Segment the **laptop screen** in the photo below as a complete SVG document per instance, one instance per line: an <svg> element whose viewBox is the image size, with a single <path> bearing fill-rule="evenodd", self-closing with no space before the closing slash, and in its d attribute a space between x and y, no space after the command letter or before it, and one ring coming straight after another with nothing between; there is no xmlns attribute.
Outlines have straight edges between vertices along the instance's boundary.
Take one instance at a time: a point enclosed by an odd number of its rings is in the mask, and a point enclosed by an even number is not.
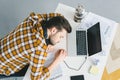
<svg viewBox="0 0 120 80"><path fill-rule="evenodd" d="M88 29L87 31L88 45L88 52L89 56L93 55L101 51L102 49L101 45L101 41L100 28L100 23L99 22L97 23Z"/></svg>

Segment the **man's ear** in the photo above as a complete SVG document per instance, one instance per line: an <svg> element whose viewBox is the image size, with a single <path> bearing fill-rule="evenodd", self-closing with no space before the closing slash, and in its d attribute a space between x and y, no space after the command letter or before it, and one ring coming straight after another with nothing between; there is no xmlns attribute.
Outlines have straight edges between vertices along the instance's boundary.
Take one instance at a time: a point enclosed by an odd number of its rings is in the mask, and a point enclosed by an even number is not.
<svg viewBox="0 0 120 80"><path fill-rule="evenodd" d="M51 30L51 34L55 34L58 30L54 27L52 27Z"/></svg>

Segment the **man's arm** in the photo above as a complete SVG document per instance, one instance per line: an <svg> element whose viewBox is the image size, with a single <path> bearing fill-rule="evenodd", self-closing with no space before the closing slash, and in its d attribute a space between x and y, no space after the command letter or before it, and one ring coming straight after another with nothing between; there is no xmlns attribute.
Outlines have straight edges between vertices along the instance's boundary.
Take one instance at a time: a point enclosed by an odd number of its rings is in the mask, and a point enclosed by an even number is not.
<svg viewBox="0 0 120 80"><path fill-rule="evenodd" d="M52 71L60 62L64 60L67 55L66 51L62 49L58 51L57 52L55 56L54 61L47 67L42 66L44 65L45 59L47 55L46 51L45 53L44 51L44 55L43 52L35 51L35 56L33 53L31 56L31 63L30 61L31 65L31 80L43 80L47 79L50 75L50 71L51 73ZM40 54L43 54L43 56L40 56ZM39 56L39 61L38 59Z"/></svg>
<svg viewBox="0 0 120 80"><path fill-rule="evenodd" d="M51 72L60 62L64 60L67 55L67 52L63 49L59 49L61 50L58 50L56 54L53 62L48 66L48 70Z"/></svg>
<svg viewBox="0 0 120 80"><path fill-rule="evenodd" d="M47 79L50 75L48 68L44 67L44 64L47 54L46 52L42 52L38 50L36 50L34 54L33 52L31 55L30 61L31 71L31 80L43 80Z"/></svg>
<svg viewBox="0 0 120 80"><path fill-rule="evenodd" d="M41 22L43 20L48 20L53 17L58 16L64 16L59 13L55 13L43 14L36 14L33 12L31 12L29 16L30 17L27 17L24 21L28 20L29 19L33 21L36 21Z"/></svg>

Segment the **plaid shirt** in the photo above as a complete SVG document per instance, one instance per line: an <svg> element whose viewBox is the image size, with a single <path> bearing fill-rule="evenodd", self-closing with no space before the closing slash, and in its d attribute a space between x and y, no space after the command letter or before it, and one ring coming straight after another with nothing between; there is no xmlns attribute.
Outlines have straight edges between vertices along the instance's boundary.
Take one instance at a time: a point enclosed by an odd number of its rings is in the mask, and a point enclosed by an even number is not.
<svg viewBox="0 0 120 80"><path fill-rule="evenodd" d="M47 45L45 41L45 37L44 36L42 27L40 22L43 20L49 19L55 16L59 16L61 15L57 13L43 14L39 14L31 13L22 23L18 25L16 29L15 29L6 36L4 38L0 39L0 74L8 75L12 74L21 70L25 65L30 64L31 70L31 80L46 80L50 75L49 71L44 65L47 55L46 48L47 50Z"/></svg>

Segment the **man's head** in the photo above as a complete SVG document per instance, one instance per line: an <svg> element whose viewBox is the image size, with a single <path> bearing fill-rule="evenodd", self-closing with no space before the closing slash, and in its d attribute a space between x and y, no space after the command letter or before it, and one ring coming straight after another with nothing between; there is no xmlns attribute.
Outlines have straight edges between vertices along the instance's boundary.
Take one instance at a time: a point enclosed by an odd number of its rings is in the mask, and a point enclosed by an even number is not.
<svg viewBox="0 0 120 80"><path fill-rule="evenodd" d="M72 30L72 29L69 23L64 17L60 16L55 16L57 17L54 17L50 19L46 22L45 27L47 27L48 37L48 38L50 41L51 45L55 45L55 44L60 42L61 39L65 37L66 33L70 33Z"/></svg>

